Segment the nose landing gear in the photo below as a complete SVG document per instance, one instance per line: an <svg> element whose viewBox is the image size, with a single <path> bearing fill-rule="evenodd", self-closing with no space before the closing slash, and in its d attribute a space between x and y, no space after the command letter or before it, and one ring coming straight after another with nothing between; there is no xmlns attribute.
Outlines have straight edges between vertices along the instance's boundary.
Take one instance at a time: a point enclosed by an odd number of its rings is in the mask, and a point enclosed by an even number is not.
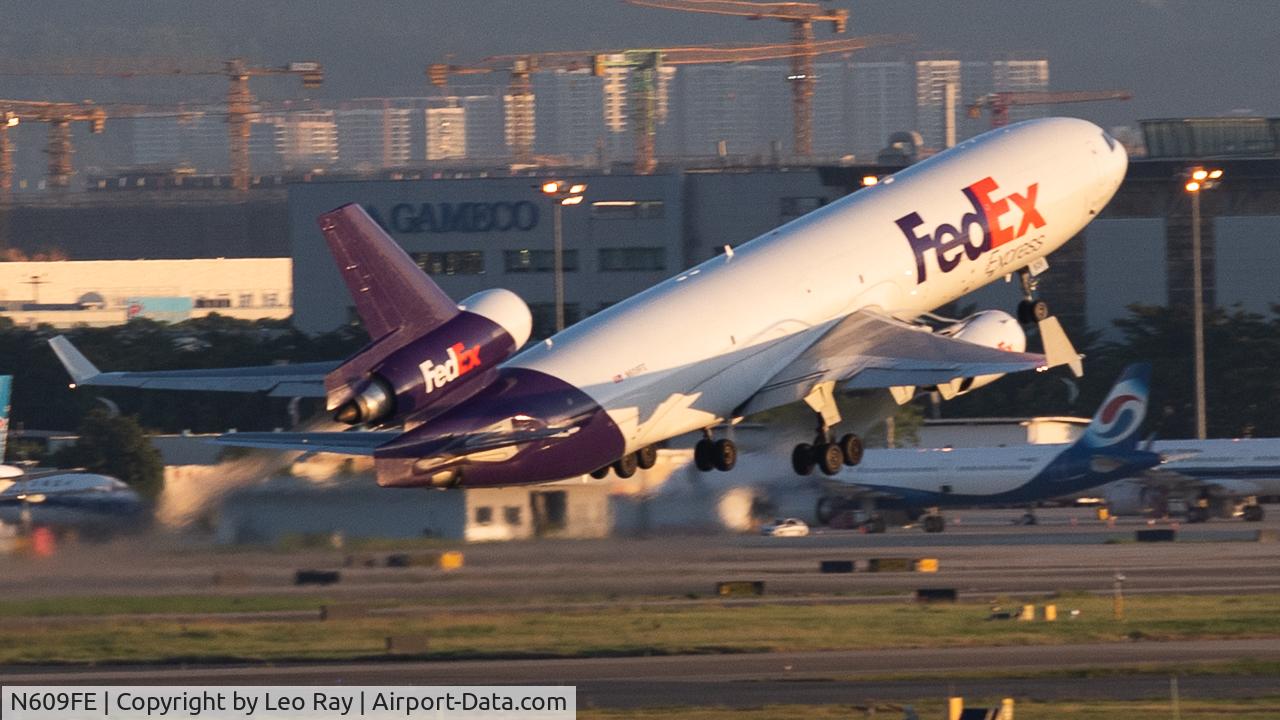
<svg viewBox="0 0 1280 720"><path fill-rule="evenodd" d="M1037 276L1049 267L1047 261L1040 258L1024 269L1018 271L1024 297L1018 306L1017 315L1019 322L1025 326L1035 326L1039 332L1048 366L1068 365L1074 375L1079 378L1083 373L1081 357L1065 334L1058 319L1052 315L1046 302L1036 296L1039 282Z"/></svg>

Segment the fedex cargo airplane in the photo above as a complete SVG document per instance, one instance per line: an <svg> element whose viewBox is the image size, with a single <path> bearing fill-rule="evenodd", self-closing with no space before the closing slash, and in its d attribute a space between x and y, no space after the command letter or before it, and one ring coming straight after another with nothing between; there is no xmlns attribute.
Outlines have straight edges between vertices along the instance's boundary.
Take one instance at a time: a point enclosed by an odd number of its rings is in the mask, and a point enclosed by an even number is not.
<svg viewBox="0 0 1280 720"><path fill-rule="evenodd" d="M455 304L360 207L350 204L320 216L319 225L372 342L343 362L202 371L101 372L61 336L50 341L76 384L200 390L265 391L279 396L323 396L336 420L362 429L336 433L239 433L222 436L228 445L372 455L379 485L397 487L491 486L543 482L610 469L625 477L654 461L657 444L687 432L704 432L695 450L699 468L729 470L738 452L730 437L715 437L715 427L778 406L803 402L814 412L815 438L792 449L792 465L803 474L817 466L830 475L861 458L861 441L842 422L836 396L875 389L905 403L919 387L936 387L948 396L967 392L1006 373L1066 364L1079 373L1079 357L1033 290L1045 258L1097 216L1121 184L1128 164L1124 148L1099 127L1079 119L1051 118L1020 123L978 136L687 270L521 351L532 327L525 303L508 290L486 290ZM1018 272L1028 295L1020 314L1038 325L1047 353L1025 353L1025 332L1008 314L991 309L939 330L919 321L924 314L983 285Z"/></svg>

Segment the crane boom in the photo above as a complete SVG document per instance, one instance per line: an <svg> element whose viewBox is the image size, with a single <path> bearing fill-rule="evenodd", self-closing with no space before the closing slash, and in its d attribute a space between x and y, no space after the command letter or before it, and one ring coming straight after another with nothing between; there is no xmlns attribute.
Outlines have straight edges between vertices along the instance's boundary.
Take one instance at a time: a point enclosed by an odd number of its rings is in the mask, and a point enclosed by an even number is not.
<svg viewBox="0 0 1280 720"><path fill-rule="evenodd" d="M753 19L771 19L787 21L831 22L837 24L836 32L843 32L848 18L848 11L842 9L828 10L815 3L801 2L749 2L745 0L626 0L629 4L645 7L700 13L738 16Z"/></svg>
<svg viewBox="0 0 1280 720"><path fill-rule="evenodd" d="M1120 90L1108 90L1106 91L1065 91L1061 92L1043 91L1026 91L989 93L978 98L967 107L969 118L979 118L984 109L991 113L991 124L993 128L1008 125L1010 107L1120 100L1130 100L1132 96L1131 92Z"/></svg>

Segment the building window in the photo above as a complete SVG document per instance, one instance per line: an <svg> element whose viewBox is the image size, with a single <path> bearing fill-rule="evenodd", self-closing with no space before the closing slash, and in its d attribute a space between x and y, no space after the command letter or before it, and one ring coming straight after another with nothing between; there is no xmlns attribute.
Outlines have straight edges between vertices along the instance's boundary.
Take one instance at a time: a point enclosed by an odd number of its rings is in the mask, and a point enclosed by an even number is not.
<svg viewBox="0 0 1280 720"><path fill-rule="evenodd" d="M825 199L820 197L785 197L781 198L781 215L784 217L798 217L808 213L821 207L826 203Z"/></svg>
<svg viewBox="0 0 1280 720"><path fill-rule="evenodd" d="M665 258L665 249L660 247L636 247L634 248L604 248L599 250L599 268L602 272L625 271L660 271L666 269Z"/></svg>
<svg viewBox="0 0 1280 720"><path fill-rule="evenodd" d="M529 307L532 317L532 338L539 339L548 337L555 333L555 303L529 303ZM566 327L578 322L581 318L580 307L578 303L566 303L564 309L565 323Z"/></svg>
<svg viewBox="0 0 1280 720"><path fill-rule="evenodd" d="M504 267L506 273L554 272L554 250L530 250L524 249L504 251ZM578 251L567 249L561 253L564 272L576 272L578 268Z"/></svg>
<svg viewBox="0 0 1280 720"><path fill-rule="evenodd" d="M198 298L194 300L194 308L231 308L231 299L227 295L213 298Z"/></svg>
<svg viewBox="0 0 1280 720"><path fill-rule="evenodd" d="M521 524L522 508L519 506L506 506L504 509L504 513L506 524L513 526L518 526Z"/></svg>
<svg viewBox="0 0 1280 720"><path fill-rule="evenodd" d="M427 275L475 275L484 274L484 255L482 251L444 251L438 252L413 253L412 257Z"/></svg>
<svg viewBox="0 0 1280 720"><path fill-rule="evenodd" d="M262 297L264 307L279 307L279 297L277 293L271 292L265 292Z"/></svg>
<svg viewBox="0 0 1280 720"><path fill-rule="evenodd" d="M479 525L488 525L492 523L493 517L493 508L489 506L480 506L475 509L475 523Z"/></svg>
<svg viewBox="0 0 1280 720"><path fill-rule="evenodd" d="M625 201L601 201L593 202L591 206L591 217L598 219L658 219L664 217L665 213L664 201L654 200L635 201L627 200Z"/></svg>
<svg viewBox="0 0 1280 720"><path fill-rule="evenodd" d="M252 293L243 293L239 295L239 307L252 307L254 297Z"/></svg>

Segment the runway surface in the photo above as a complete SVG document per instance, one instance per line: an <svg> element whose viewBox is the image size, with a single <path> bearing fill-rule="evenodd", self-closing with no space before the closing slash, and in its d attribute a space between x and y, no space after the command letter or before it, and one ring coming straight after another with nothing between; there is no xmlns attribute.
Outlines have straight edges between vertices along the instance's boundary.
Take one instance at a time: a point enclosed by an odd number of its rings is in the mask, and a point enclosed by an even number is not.
<svg viewBox="0 0 1280 720"><path fill-rule="evenodd" d="M1149 527L1141 521L1125 521L1112 528L1079 509L1042 511L1043 524L1035 527L1013 526L1017 510L955 513L948 532L936 535L896 528L881 536L831 530L805 538L768 538L756 536L657 536L639 539L553 540L464 546L466 568L451 574L428 568L363 567L359 560L387 555L322 549L287 552L190 548L165 538L69 548L48 559L0 559L0 596L10 599L60 596L213 594L230 595L284 594L342 599L394 599L446 605L463 598L474 603L508 605L540 599L584 603L622 599L661 600L707 597L720 580L765 580L768 598L819 596L842 598L905 595L924 585L954 587L973 598L1066 591L1109 591L1116 571L1126 574L1126 592L1235 593L1280 591L1280 544L1253 541L1260 531L1278 532L1280 510L1270 513L1267 522L1218 521L1180 528L1177 543L1134 543L1134 531ZM938 558L940 573L862 573L870 558ZM337 585L296 587L293 583L296 569L340 569L343 578ZM860 571L849 575L824 575L817 571L821 560L854 560ZM348 556L355 556L357 567L347 567Z"/></svg>
<svg viewBox="0 0 1280 720"><path fill-rule="evenodd" d="M1177 543L1135 543L1134 531L1151 526L1136 519L1107 525L1082 509L1045 510L1035 528L1013 525L1020 509L951 513L952 525L942 535L895 527L881 536L830 530L805 538L670 535L596 540L553 540L461 546L466 566L452 573L424 567L386 568L384 553L315 549L292 551L215 548L165 536L62 548L50 558L0 557L0 599L120 596L289 596L314 600L316 608L234 613L176 613L102 616L42 616L36 621L55 633L60 623L123 623L151 621L315 621L321 601L389 600L397 604L373 613L405 616L452 611L515 612L780 603L848 604L902 602L920 587L956 587L962 599L1037 597L1060 591L1110 593L1116 572L1125 574L1125 593L1280 593L1280 543L1266 541L1280 528L1280 508L1273 508L1263 524L1223 520L1180 528ZM1252 660L1280 661L1280 638L1169 642L582 659L409 662L380 658L359 662L283 665L0 668L0 683L275 684L574 684L582 707L714 705L748 707L771 703L858 703L936 699L952 691L973 697L1094 698L1131 699L1167 697L1168 676L1156 673L1105 677L1024 677L1076 669ZM1182 679L1184 695L1209 698L1280 696L1280 679L1273 677L1188 677ZM938 558L939 573L865 572L871 558ZM760 598L717 598L714 584L728 580L764 580L767 592ZM336 585L294 586L294 572L300 569L337 569L342 576ZM850 574L821 574L822 560L854 560L859 570ZM31 618L0 618L0 640L5 629ZM941 678L945 673L985 674L979 679ZM433 552L448 546L419 547L406 552ZM991 679L986 674L1024 675L1020 678Z"/></svg>
<svg viewBox="0 0 1280 720"><path fill-rule="evenodd" d="M923 677L910 680L883 680L886 675L935 673L944 671L1030 673L1099 666L1122 667L1153 663L1195 663L1247 659L1280 661L1280 643L1271 638L1247 640L1107 643L1031 647L1023 646L582 659L432 662L384 662L229 666L78 668L9 668L0 671L3 684L436 684L570 684L579 686L579 702L588 706L615 707L682 705L721 705L743 707L772 703L816 703L937 698L952 689L967 695L1011 694L1039 698L1103 697L1117 699L1159 697L1168 691L1167 676L1160 674L1097 678L1041 677L1006 679L951 679ZM1181 682L1188 695L1217 698L1280 695L1280 683L1273 677L1187 677Z"/></svg>

